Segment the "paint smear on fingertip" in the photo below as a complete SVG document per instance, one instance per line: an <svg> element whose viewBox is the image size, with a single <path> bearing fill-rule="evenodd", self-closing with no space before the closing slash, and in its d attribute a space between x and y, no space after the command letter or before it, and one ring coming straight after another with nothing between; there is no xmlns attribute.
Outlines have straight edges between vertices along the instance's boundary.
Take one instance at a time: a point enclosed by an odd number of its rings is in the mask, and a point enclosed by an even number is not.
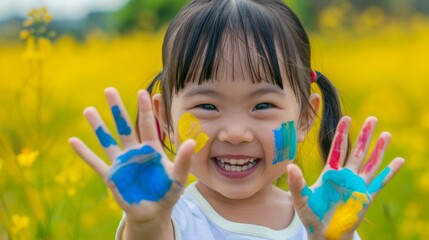
<svg viewBox="0 0 429 240"><path fill-rule="evenodd" d="M293 121L289 121L281 124L281 126L273 130L274 140L274 148L275 146L274 159L272 164L276 164L285 160L294 160L296 154L297 146L297 139L295 126Z"/></svg>
<svg viewBox="0 0 429 240"><path fill-rule="evenodd" d="M365 165L363 170L362 170L365 174L371 171L379 160L381 154L383 150L385 143L385 141L382 137L377 143L376 147L370 157L368 161Z"/></svg>
<svg viewBox="0 0 429 240"><path fill-rule="evenodd" d="M359 213L368 205L369 199L367 195L363 193L357 192L353 192L349 199L345 203L338 206L335 211L331 219L326 231L326 235L327 239L338 240L347 232L352 230L355 225L359 219Z"/></svg>
<svg viewBox="0 0 429 240"><path fill-rule="evenodd" d="M122 135L127 135L131 134L131 128L128 124L126 120L122 117L121 112L119 106L116 105L112 107L111 110L113 114L115 122L117 126L119 134Z"/></svg>
<svg viewBox="0 0 429 240"><path fill-rule="evenodd" d="M194 139L196 142L196 146L194 150L195 153L198 153L206 144L209 139L208 135L203 130L199 121L193 114L189 113L186 113L182 115L182 116L179 120L179 133L180 139L183 143L186 139Z"/></svg>
<svg viewBox="0 0 429 240"><path fill-rule="evenodd" d="M103 147L105 148L109 147L113 145L117 145L116 141L115 141L111 135L104 131L104 130L100 125L95 131L98 138Z"/></svg>
<svg viewBox="0 0 429 240"><path fill-rule="evenodd" d="M109 179L114 182L118 191L124 200L129 204L139 204L139 202L143 200L156 202L162 199L172 186L172 181L168 176L161 162L161 154L148 145L145 145L139 149L131 150L118 157L116 162L109 171Z"/></svg>
<svg viewBox="0 0 429 240"><path fill-rule="evenodd" d="M366 145L369 138L369 135L373 127L373 125L371 121L368 122L367 121L359 136L358 141L358 147L354 155L357 159L365 150Z"/></svg>
<svg viewBox="0 0 429 240"><path fill-rule="evenodd" d="M379 191L383 186L383 182L390 172L390 167L386 167L384 170L373 179L368 187L368 190L369 194L373 194Z"/></svg>
<svg viewBox="0 0 429 240"><path fill-rule="evenodd" d="M329 165L330 165L332 169L338 170L339 168L339 162L341 155L341 145L343 141L343 137L346 126L347 128L347 123L343 121L340 124L338 127L337 133L335 138L334 139L334 146L333 146L329 161Z"/></svg>

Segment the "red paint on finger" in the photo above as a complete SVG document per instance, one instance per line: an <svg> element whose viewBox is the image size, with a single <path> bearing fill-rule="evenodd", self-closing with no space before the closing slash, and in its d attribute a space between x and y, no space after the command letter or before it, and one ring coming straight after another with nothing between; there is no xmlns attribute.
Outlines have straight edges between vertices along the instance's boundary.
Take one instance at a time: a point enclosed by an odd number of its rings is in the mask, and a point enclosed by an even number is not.
<svg viewBox="0 0 429 240"><path fill-rule="evenodd" d="M343 134L345 129L347 125L346 122L341 122L337 130L337 134L334 140L334 145L332 149L329 161L329 165L330 165L332 169L338 170L339 168L339 162L341 155L341 145L343 141Z"/></svg>
<svg viewBox="0 0 429 240"><path fill-rule="evenodd" d="M354 156L357 158L365 151L365 149L369 136L370 133L373 127L373 126L372 122L367 122L361 132L358 139L358 147L356 151Z"/></svg>
<svg viewBox="0 0 429 240"><path fill-rule="evenodd" d="M376 164L379 158L380 158L380 154L382 153L385 143L385 139L381 138L377 143L376 147L371 155L362 172L365 174L366 174L372 170Z"/></svg>

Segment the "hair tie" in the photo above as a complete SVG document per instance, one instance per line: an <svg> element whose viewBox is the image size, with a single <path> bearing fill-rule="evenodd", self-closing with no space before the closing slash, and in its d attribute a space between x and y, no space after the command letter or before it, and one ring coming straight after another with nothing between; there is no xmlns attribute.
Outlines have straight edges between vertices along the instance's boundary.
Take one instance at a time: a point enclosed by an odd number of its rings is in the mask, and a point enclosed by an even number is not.
<svg viewBox="0 0 429 240"><path fill-rule="evenodd" d="M317 75L316 71L312 70L311 73L310 78L310 82L313 83L317 81Z"/></svg>

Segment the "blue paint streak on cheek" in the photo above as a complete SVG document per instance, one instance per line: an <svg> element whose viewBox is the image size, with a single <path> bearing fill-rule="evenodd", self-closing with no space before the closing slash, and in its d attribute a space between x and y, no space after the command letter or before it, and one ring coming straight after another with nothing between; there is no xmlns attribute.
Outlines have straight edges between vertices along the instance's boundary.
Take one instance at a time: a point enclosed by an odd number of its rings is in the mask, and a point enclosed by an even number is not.
<svg viewBox="0 0 429 240"><path fill-rule="evenodd" d="M131 129L126 120L121 116L121 112L119 106L114 105L111 109L112 112L118 129L119 134L124 135L128 135L131 133Z"/></svg>
<svg viewBox="0 0 429 240"><path fill-rule="evenodd" d="M296 130L293 121L289 121L288 124L290 142L289 153L288 159L291 160L293 160L294 159L296 154L297 144Z"/></svg>
<svg viewBox="0 0 429 240"><path fill-rule="evenodd" d="M278 128L273 130L274 138L275 151L275 155L274 159L272 163L275 164L282 162L287 159L292 161L295 157L297 145L296 131L294 125L294 121L288 121L290 122L284 123Z"/></svg>
<svg viewBox="0 0 429 240"><path fill-rule="evenodd" d="M390 172L390 168L388 167L386 167L383 171L372 180L368 188L369 195L370 194L372 194L378 191L382 188L384 179L385 179Z"/></svg>
<svg viewBox="0 0 429 240"><path fill-rule="evenodd" d="M108 147L112 145L117 145L116 141L114 140L112 136L105 132L101 126L97 128L96 131L95 131L98 138L103 147L107 148Z"/></svg>
<svg viewBox="0 0 429 240"><path fill-rule="evenodd" d="M325 173L322 178L322 184L312 192L307 186L302 190L301 194L304 196L308 196L308 204L311 209L316 216L321 220L323 219L325 215L332 207L334 205L340 201L340 198L344 203L348 200L352 193L353 192L357 192L366 193L367 191L366 185L364 180L359 176L354 173L349 169L346 168L339 171L334 170L330 170Z"/></svg>
<svg viewBox="0 0 429 240"><path fill-rule="evenodd" d="M123 199L130 204L137 204L143 200L156 202L162 199L171 187L172 181L168 176L161 162L161 155L148 145L146 145L139 149L132 150L118 157L117 161L109 172L110 180L114 182Z"/></svg>

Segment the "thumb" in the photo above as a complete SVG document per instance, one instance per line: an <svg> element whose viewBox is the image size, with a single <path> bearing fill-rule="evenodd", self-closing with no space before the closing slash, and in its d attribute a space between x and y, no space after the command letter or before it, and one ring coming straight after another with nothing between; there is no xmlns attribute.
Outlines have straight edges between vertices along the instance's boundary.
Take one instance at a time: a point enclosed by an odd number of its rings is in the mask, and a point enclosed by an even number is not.
<svg viewBox="0 0 429 240"><path fill-rule="evenodd" d="M194 151L196 144L194 140L185 140L187 141L183 142L179 149L175 158L174 165L172 173L172 178L176 181L184 186L187 183L189 171L194 157Z"/></svg>
<svg viewBox="0 0 429 240"><path fill-rule="evenodd" d="M299 211L303 209L307 204L307 194L311 194L311 191L306 184L305 180L303 176L302 172L298 166L292 163L287 166L288 179L287 177L288 183L288 184L292 199L292 202L296 210Z"/></svg>

